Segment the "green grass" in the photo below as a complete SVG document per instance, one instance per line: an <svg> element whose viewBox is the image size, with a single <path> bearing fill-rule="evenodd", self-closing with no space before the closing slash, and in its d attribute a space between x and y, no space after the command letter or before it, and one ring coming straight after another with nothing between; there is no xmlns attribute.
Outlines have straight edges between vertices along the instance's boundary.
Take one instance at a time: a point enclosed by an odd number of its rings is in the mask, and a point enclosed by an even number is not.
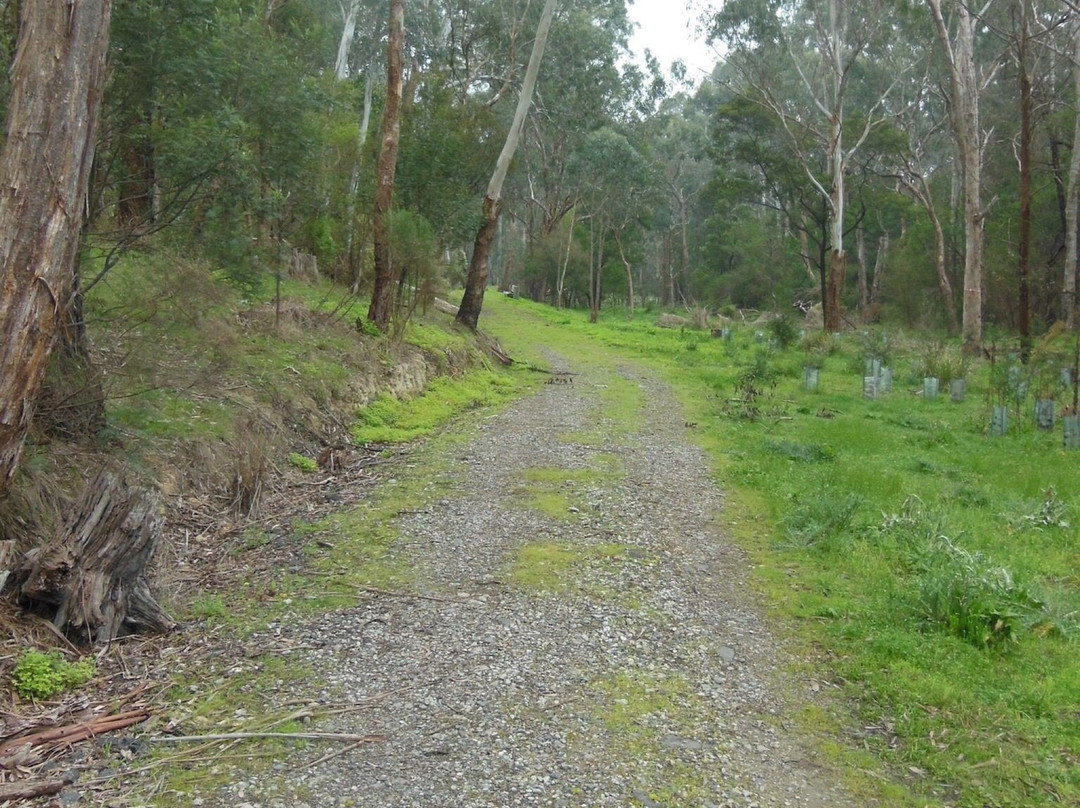
<svg viewBox="0 0 1080 808"><path fill-rule="evenodd" d="M429 434L453 417L470 410L501 404L521 394L525 387L523 377L487 370L475 370L460 378L437 377L422 394L412 398L398 399L388 394L382 394L369 404L356 412L356 421L351 430L353 439L358 443L404 443Z"/></svg>
<svg viewBox="0 0 1080 808"><path fill-rule="evenodd" d="M591 545L572 545L549 541L527 543L518 548L509 565L509 580L514 584L529 591L545 593L556 593L578 588L577 574L584 566L615 565L625 560L627 548L621 544L607 543ZM610 594L594 587L588 590L591 595L604 596Z"/></svg>
<svg viewBox="0 0 1080 808"><path fill-rule="evenodd" d="M529 468L520 473L521 482L513 490L514 498L552 519L572 519L587 509L587 492L592 485L621 476L618 460L610 455L599 455L598 468L574 469L552 468Z"/></svg>
<svg viewBox="0 0 1080 808"><path fill-rule="evenodd" d="M585 368L633 359L654 369L678 392L696 437L713 457L717 482L728 491L726 517L732 536L752 554L756 588L798 645L823 656L843 690L837 719L819 727L807 716L806 725L840 767L865 769L867 749L892 776L891 784L864 777L856 790L890 804L1047 806L1080 803L1080 669L1076 639L1080 599L1080 454L1063 450L1061 433L1039 433L1031 423L1031 399L1012 413L1012 431L1002 437L989 436L990 404L1003 396L984 361L969 365L967 400L953 405L945 391L935 403L921 399L921 375L929 364L959 366L953 355L899 334L888 342L895 392L876 400L863 399L860 386L865 347L859 335L813 341L813 353L796 346L783 351L756 344L752 328L737 329L731 342L654 327L646 314L629 323L620 312L589 325L581 314L500 298L487 304L486 322L506 347L525 356L545 344L571 358L586 356ZM748 413L741 386L755 365L769 374ZM818 392L802 390L802 366L811 363L821 366ZM867 736L862 727L889 727ZM631 400L609 405L637 409Z"/></svg>

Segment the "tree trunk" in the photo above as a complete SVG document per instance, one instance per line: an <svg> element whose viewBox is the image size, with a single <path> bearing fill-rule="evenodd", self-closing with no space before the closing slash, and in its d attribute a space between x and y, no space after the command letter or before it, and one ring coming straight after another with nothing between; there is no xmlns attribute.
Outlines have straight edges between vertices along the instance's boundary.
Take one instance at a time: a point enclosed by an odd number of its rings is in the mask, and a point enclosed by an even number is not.
<svg viewBox="0 0 1080 808"><path fill-rule="evenodd" d="M957 29L955 49L941 10L941 0L927 0L940 41L946 53L949 68L950 96L949 116L959 160L963 168L965 251L962 337L965 353L972 354L980 351L982 335L982 265L984 216L981 205L981 135L979 129L978 83L974 59L974 20L965 3L956 3Z"/></svg>
<svg viewBox="0 0 1080 808"><path fill-rule="evenodd" d="M960 327L957 317L952 285L949 276L947 264L947 247L945 234L935 206L931 189L924 173L920 170L914 172L918 177L918 185L913 178L904 177L900 179L927 213L934 231L935 241L935 264L943 306L947 317L950 334L959 334Z"/></svg>
<svg viewBox="0 0 1080 808"><path fill-rule="evenodd" d="M890 237L887 229L879 239L875 262L874 273L869 299L871 306L874 306L880 303L883 284L887 262L887 257L890 245Z"/></svg>
<svg viewBox="0 0 1080 808"><path fill-rule="evenodd" d="M126 633L165 633L176 626L150 594L145 572L160 536L162 520L154 502L146 494L131 488L108 472L102 472L86 489L78 506L66 517L61 534L51 542L28 553L10 577L10 584L22 604L35 609L48 608L55 626L76 640L103 645Z"/></svg>
<svg viewBox="0 0 1080 808"><path fill-rule="evenodd" d="M1066 255L1063 273L1063 313L1068 329L1073 332L1078 329L1077 304L1078 241L1080 226L1078 219L1080 215L1080 105L1075 114L1074 136L1068 178L1066 198ZM1073 69L1075 90L1080 98L1080 23L1074 30L1074 56Z"/></svg>
<svg viewBox="0 0 1080 808"><path fill-rule="evenodd" d="M809 226L806 216L805 211L800 211L801 226L799 230L800 253L804 269L810 282L816 285L819 283L819 278L813 267L813 262L809 254L809 238L808 234Z"/></svg>
<svg viewBox="0 0 1080 808"><path fill-rule="evenodd" d="M102 93L112 0L40 0L22 4L19 43L12 69L6 137L0 157L0 415L0 497L5 492L19 462L36 398L57 333L58 319L70 295L93 150L93 139Z"/></svg>
<svg viewBox="0 0 1080 808"><path fill-rule="evenodd" d="M360 0L349 0L349 5L344 17L342 33L339 43L335 65L335 75L338 80L343 80L349 77L349 55L352 42L355 36L357 17L360 5Z"/></svg>
<svg viewBox="0 0 1080 808"><path fill-rule="evenodd" d="M929 204L927 210L935 234L935 263L939 284L939 289L946 314L950 334L957 334L960 330L953 293L952 285L948 274L946 260L946 241L944 231L931 199L928 195ZM930 194L928 186L925 193Z"/></svg>
<svg viewBox="0 0 1080 808"><path fill-rule="evenodd" d="M828 260L826 288L826 299L823 307L824 311L824 327L827 332L834 333L840 331L842 324L842 298L846 274L846 254L840 250L833 249L829 251Z"/></svg>
<svg viewBox="0 0 1080 808"><path fill-rule="evenodd" d="M1029 32L1027 9L1027 0L1019 0L1019 28L1017 44L1018 77L1020 100L1019 186L1018 301L1019 326L1022 362L1028 362L1031 350L1031 314L1029 268L1030 262L1032 195L1031 180L1032 100L1031 85L1027 70L1027 48Z"/></svg>
<svg viewBox="0 0 1080 808"><path fill-rule="evenodd" d="M864 227L860 223L856 231L858 271L859 309L861 319L865 322L868 313L869 297L865 235Z"/></svg>
<svg viewBox="0 0 1080 808"><path fill-rule="evenodd" d="M393 204L397 156L399 140L403 82L404 0L391 0L389 18L389 31L386 96L383 123L383 138L377 166L377 182L373 220L374 261L375 267L374 287L367 318L382 332L387 331L391 317L394 293L394 278L391 260L387 218Z"/></svg>
<svg viewBox="0 0 1080 808"><path fill-rule="evenodd" d="M662 301L663 308L668 309L672 308L675 302L674 283L674 262L672 244L672 235L670 230L665 233L664 252L664 269L665 273L663 278Z"/></svg>
<svg viewBox="0 0 1080 808"><path fill-rule="evenodd" d="M359 288L362 271L363 244L360 249L356 249L355 237L358 224L356 220L356 199L359 188L360 176L364 149L370 124L373 96L373 75L372 66L369 62L365 78L364 104L357 146L357 153L353 161L346 206L347 235L346 240L346 253L350 266L350 284L354 294Z"/></svg>
<svg viewBox="0 0 1080 808"><path fill-rule="evenodd" d="M616 231L615 237L621 260L624 266L627 278L627 299L628 319L632 319L634 315L634 284L631 264L626 257L621 238L621 233Z"/></svg>
<svg viewBox="0 0 1080 808"><path fill-rule="evenodd" d="M556 308L561 309L563 305L563 300L565 281L573 240L574 226L576 214L576 206L571 209L569 232L567 238L567 245L563 261L558 274L556 292Z"/></svg>
<svg viewBox="0 0 1080 808"><path fill-rule="evenodd" d="M501 194L504 181L518 144L531 103L557 0L546 0L542 12L532 50L523 81L515 114L489 184L483 204L484 219L478 232L465 284L465 291L456 318L457 322L475 332L483 303L489 269L490 244L501 208Z"/></svg>

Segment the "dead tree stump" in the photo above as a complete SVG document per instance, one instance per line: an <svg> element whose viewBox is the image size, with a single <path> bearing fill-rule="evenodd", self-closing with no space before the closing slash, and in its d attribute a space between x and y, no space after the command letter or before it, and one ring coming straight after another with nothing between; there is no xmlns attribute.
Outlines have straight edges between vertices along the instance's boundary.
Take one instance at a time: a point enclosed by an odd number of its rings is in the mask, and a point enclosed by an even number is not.
<svg viewBox="0 0 1080 808"><path fill-rule="evenodd" d="M163 519L149 493L131 487L113 474L105 470L89 485L53 540L27 554L13 571L9 587L22 605L37 610L48 610L56 627L78 641L103 644L128 633L166 633L176 625L151 595L145 572L160 536Z"/></svg>

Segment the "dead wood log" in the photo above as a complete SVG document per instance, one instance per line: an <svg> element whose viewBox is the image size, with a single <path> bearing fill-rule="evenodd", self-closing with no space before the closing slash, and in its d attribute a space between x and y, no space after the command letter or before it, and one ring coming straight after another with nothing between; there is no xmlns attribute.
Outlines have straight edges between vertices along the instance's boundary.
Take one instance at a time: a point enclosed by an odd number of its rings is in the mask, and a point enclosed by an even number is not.
<svg viewBox="0 0 1080 808"><path fill-rule="evenodd" d="M125 712L102 716L91 720L41 730L16 738L11 739L0 745L0 765L25 746L47 753L77 742L129 727L147 720L152 715L149 709L138 709Z"/></svg>
<svg viewBox="0 0 1080 808"><path fill-rule="evenodd" d="M127 633L166 633L176 625L151 595L145 572L161 533L162 517L149 493L131 487L109 471L104 471L89 485L53 540L27 554L12 573L11 588L22 605L37 610L50 610L54 626L77 639L101 645Z"/></svg>
<svg viewBox="0 0 1080 808"><path fill-rule="evenodd" d="M57 779L50 780L40 780L6 783L0 784L0 803L26 800L38 797L54 795L62 791L65 786L69 785L68 781Z"/></svg>
<svg viewBox="0 0 1080 808"><path fill-rule="evenodd" d="M476 341L479 347L494 358L504 366L509 366L515 362L502 348L494 338L476 329L475 333Z"/></svg>

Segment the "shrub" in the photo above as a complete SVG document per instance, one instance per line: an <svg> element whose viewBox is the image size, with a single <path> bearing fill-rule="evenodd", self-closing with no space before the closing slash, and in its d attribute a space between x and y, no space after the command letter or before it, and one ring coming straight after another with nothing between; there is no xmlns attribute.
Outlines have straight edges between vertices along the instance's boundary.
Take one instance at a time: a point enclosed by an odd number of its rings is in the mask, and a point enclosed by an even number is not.
<svg viewBox="0 0 1080 808"><path fill-rule="evenodd" d="M66 662L57 650L46 653L35 650L26 650L19 657L11 674L13 687L22 698L43 699L49 698L61 692L81 686L93 678L96 672L93 660L88 658L76 663Z"/></svg>
<svg viewBox="0 0 1080 808"><path fill-rule="evenodd" d="M879 328L875 328L864 332L861 336L863 357L867 359L879 359L883 365L888 366L892 355L892 342L887 332Z"/></svg>
<svg viewBox="0 0 1080 808"><path fill-rule="evenodd" d="M767 353L759 351L750 363L744 366L735 383L735 398L729 402L728 411L731 415L755 421L763 412L763 400L776 386L776 373L769 363Z"/></svg>
<svg viewBox="0 0 1080 808"><path fill-rule="evenodd" d="M787 316L781 315L770 322L768 326L773 336L781 349L786 349L796 342L798 335L796 328Z"/></svg>

